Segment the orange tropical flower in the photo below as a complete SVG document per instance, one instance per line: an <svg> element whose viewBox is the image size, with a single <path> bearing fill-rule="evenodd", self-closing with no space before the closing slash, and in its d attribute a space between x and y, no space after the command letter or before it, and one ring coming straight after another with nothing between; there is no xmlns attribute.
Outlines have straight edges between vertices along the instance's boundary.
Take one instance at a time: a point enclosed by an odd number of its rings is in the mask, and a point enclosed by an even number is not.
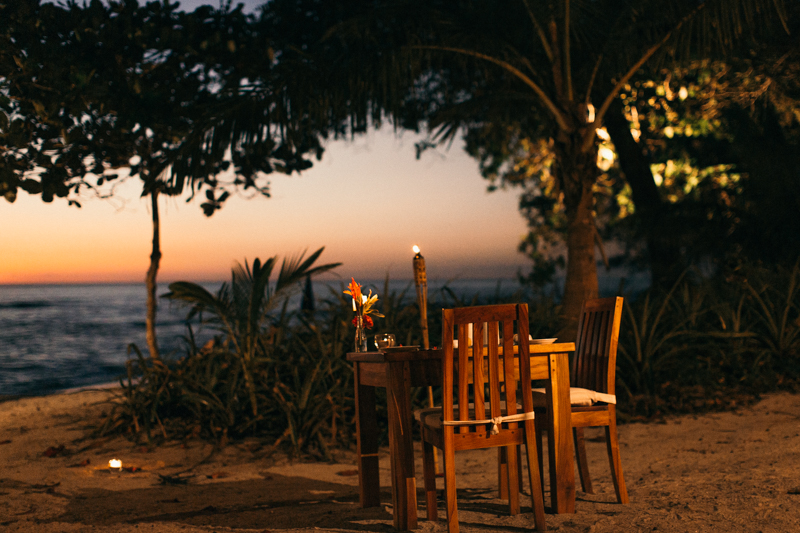
<svg viewBox="0 0 800 533"><path fill-rule="evenodd" d="M370 325L366 327L372 327L372 319L367 316L371 314L380 317L384 316L372 307L378 302L378 296L372 294L371 289L367 295L364 295L361 290L361 285L356 282L352 277L351 281L348 285L348 288L342 292L352 297L353 309L356 313L355 315L364 317L364 323L366 324L368 319Z"/></svg>
<svg viewBox="0 0 800 533"><path fill-rule="evenodd" d="M351 295L354 301L359 305L360 305L362 298L361 285L355 282L354 278L351 278L351 282L348 286L348 289L343 293Z"/></svg>

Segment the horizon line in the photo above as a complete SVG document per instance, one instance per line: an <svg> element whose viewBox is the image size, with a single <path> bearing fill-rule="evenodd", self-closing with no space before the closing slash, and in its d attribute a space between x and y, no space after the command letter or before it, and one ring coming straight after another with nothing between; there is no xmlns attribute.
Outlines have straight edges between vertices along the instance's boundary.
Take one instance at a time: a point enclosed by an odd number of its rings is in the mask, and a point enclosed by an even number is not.
<svg viewBox="0 0 800 533"><path fill-rule="evenodd" d="M20 282L0 282L0 287L41 286L54 286L63 285L86 286L109 285L145 285L145 281L123 280L116 281L42 281ZM441 282L466 281L518 281L517 276L509 277L481 276L465 277L454 276L438 278L428 277L428 284ZM199 284L208 283L224 283L230 281L230 277L225 279L206 279L194 280L190 282ZM346 278L331 278L315 277L313 281L328 282L341 281L347 283ZM384 282L387 277L360 277L363 281L373 283L377 281ZM414 282L414 277L392 277L388 281ZM188 281L181 279L171 279L157 282L157 286L165 285L179 281Z"/></svg>

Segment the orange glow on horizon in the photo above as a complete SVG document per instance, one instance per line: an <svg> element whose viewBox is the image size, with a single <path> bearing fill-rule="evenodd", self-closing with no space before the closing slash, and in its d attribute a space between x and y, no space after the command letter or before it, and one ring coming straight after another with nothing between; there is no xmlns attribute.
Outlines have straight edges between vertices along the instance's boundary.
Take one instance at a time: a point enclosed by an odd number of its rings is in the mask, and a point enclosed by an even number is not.
<svg viewBox="0 0 800 533"><path fill-rule="evenodd" d="M211 218L204 216L197 202L186 203L184 198L165 198L160 204L162 258L158 285L180 279L196 281L228 280L232 263L276 256L282 258L326 246L319 263L343 262L342 266L326 276L332 279L383 279L387 274L393 279L413 279L405 242L425 241L429 279L513 277L526 261L516 248L526 229L518 210L515 191L486 192L486 182L479 175L476 162L455 147L447 152L426 152L421 160L414 159L413 139L396 139L391 133L373 132L367 138L329 144L322 160L301 175L271 177L271 198L244 198L235 195ZM152 231L148 200L139 198L138 181L132 179L120 185L113 200L82 199L83 208L69 207L61 198L48 205L22 192L13 205L0 200L0 220L5 230L0 239L0 284L142 282L150 261ZM353 190L360 204L353 210Z"/></svg>

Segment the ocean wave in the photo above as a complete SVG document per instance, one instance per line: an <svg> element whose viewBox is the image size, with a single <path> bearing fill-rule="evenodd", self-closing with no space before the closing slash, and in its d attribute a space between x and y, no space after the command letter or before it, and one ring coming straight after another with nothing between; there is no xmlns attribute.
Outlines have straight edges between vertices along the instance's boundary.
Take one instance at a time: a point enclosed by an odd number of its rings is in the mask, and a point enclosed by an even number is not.
<svg viewBox="0 0 800 533"><path fill-rule="evenodd" d="M51 302L45 301L13 301L15 302L0 303L0 309L32 309L52 307L55 305Z"/></svg>

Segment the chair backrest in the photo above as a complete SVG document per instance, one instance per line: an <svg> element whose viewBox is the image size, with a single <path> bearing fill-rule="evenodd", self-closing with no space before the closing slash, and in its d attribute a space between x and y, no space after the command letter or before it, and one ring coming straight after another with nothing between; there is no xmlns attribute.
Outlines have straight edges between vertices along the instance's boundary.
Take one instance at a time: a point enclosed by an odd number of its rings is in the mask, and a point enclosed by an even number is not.
<svg viewBox="0 0 800 533"><path fill-rule="evenodd" d="M514 349L514 334L520 339L529 339L529 321L527 304L507 304L447 309L443 309L442 343L444 354L442 361L443 369L443 420L484 420L518 413L518 401L523 407L523 412L533 411L531 390L529 346L527 342L520 343L517 355ZM454 428L457 433L484 433L487 429L485 425L464 425ZM468 343L470 326L474 342ZM454 347L456 335L459 339L458 348ZM483 338L491 339L484 347ZM509 428L516 427L516 423L510 423ZM457 418L453 417L457 407ZM518 376L515 366L520 369Z"/></svg>
<svg viewBox="0 0 800 533"><path fill-rule="evenodd" d="M575 353L573 363L571 381L573 386L615 395L615 380L616 358L623 303L623 297L585 300L583 304L579 321Z"/></svg>

